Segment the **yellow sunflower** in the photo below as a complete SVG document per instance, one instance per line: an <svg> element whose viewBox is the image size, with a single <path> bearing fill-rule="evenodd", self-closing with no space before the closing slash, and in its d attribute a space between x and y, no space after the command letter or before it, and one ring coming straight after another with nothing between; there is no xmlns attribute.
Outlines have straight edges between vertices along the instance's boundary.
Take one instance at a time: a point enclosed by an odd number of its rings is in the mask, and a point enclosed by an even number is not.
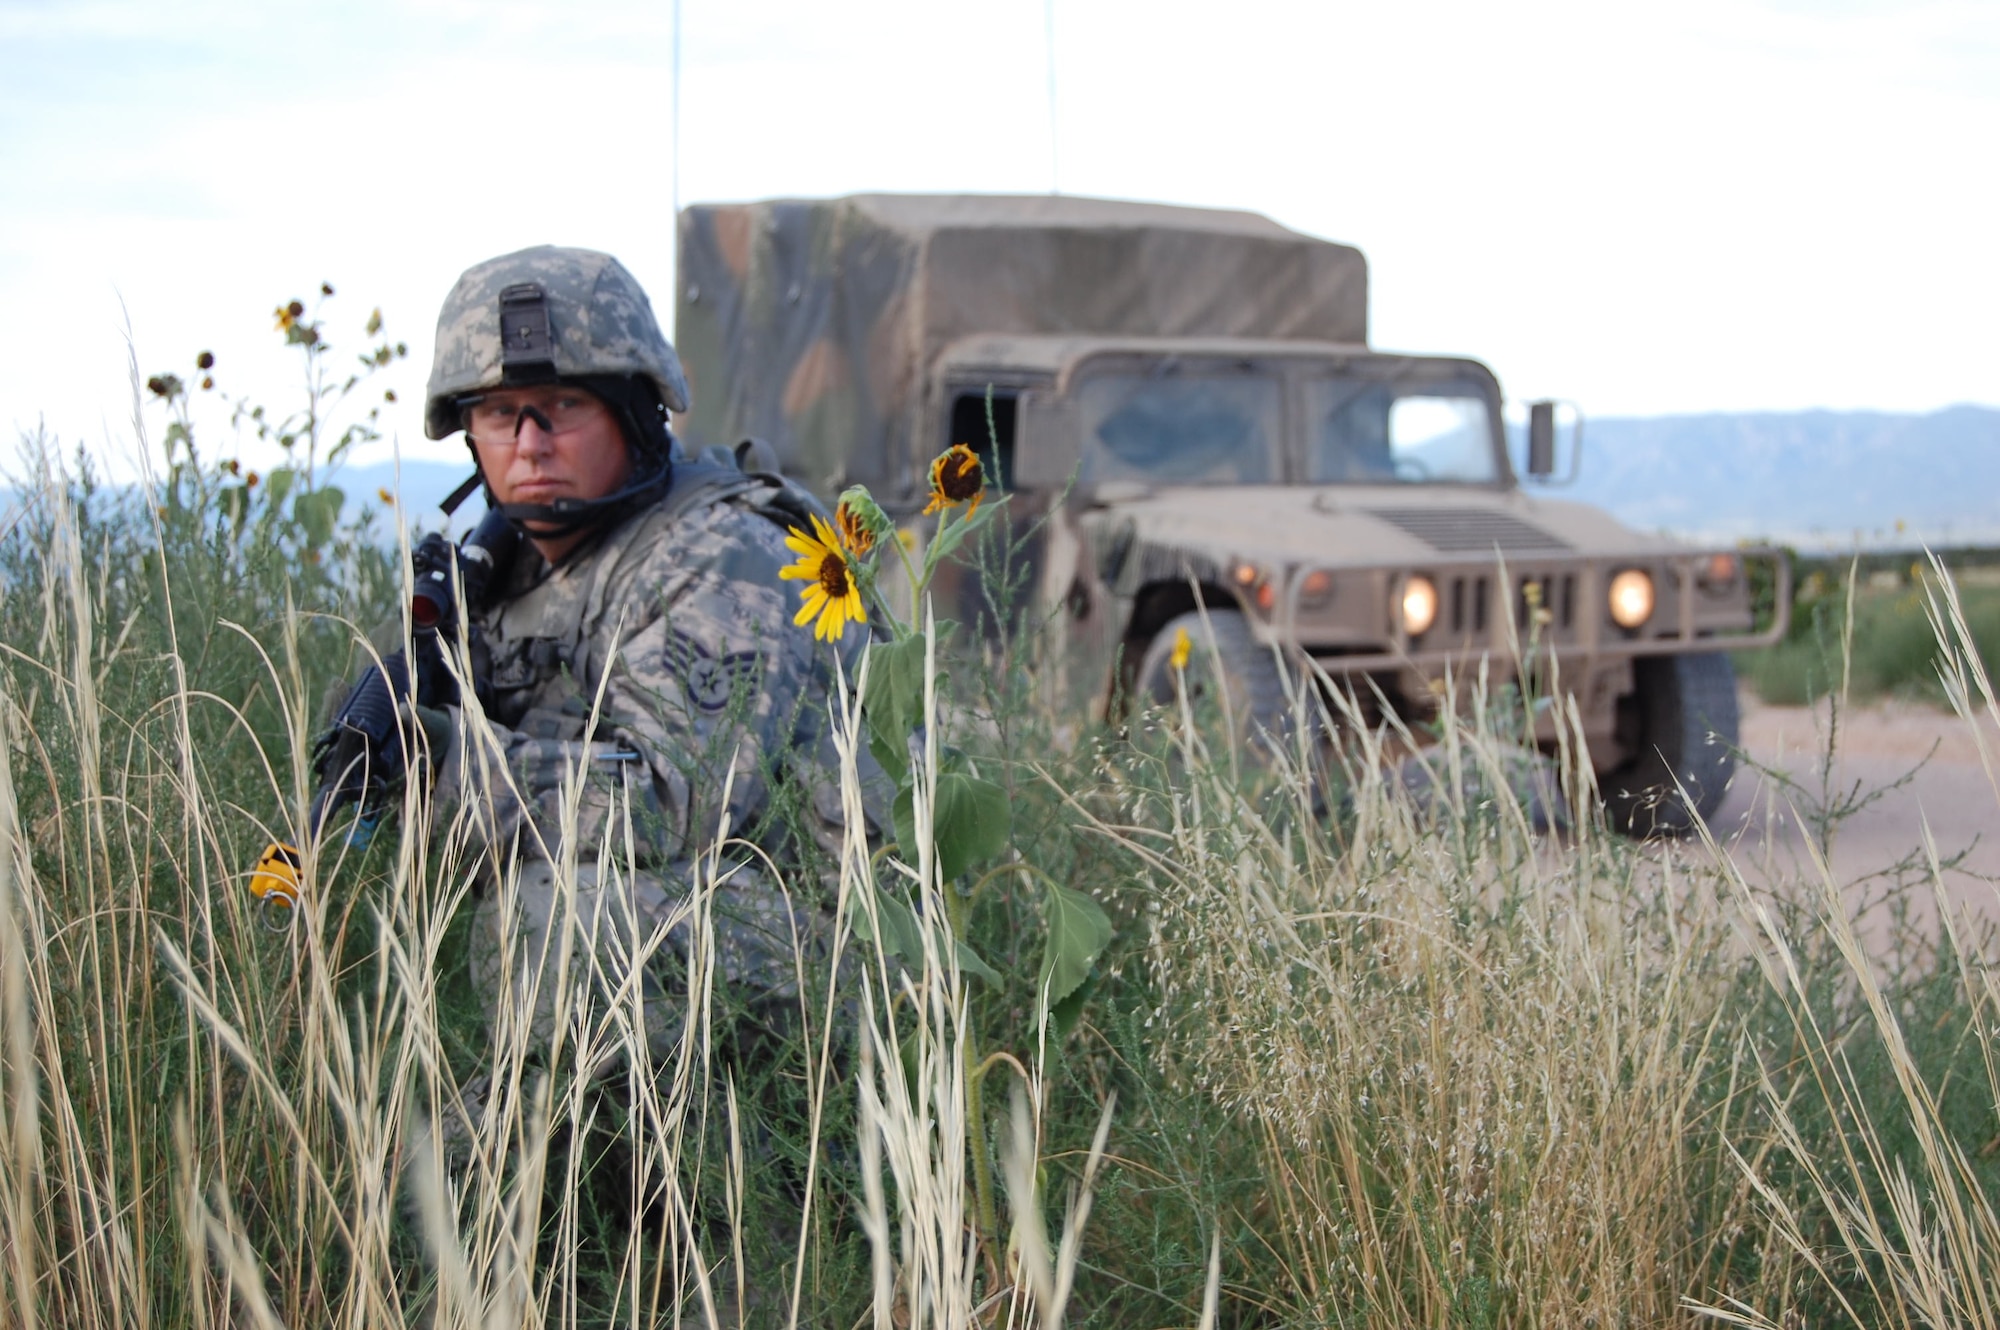
<svg viewBox="0 0 2000 1330"><path fill-rule="evenodd" d="M843 635L847 621L865 622L865 613L859 590L834 530L820 516L812 515L813 534L793 528L785 540L788 547L801 556L797 562L780 570L781 579L806 581L802 591L803 605L793 621L801 626L813 621L815 639L836 641Z"/></svg>
<svg viewBox="0 0 2000 1330"><path fill-rule="evenodd" d="M969 502L968 517L975 513L983 497L983 473L978 457L966 444L956 444L934 459L931 468L931 494L923 514L928 515Z"/></svg>

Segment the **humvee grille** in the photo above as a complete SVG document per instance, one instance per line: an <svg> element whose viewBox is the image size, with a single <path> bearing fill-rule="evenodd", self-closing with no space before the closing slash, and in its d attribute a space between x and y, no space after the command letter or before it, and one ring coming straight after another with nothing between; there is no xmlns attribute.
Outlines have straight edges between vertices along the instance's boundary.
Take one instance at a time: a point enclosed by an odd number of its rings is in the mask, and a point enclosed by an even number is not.
<svg viewBox="0 0 2000 1330"><path fill-rule="evenodd" d="M1572 572L1559 575L1547 574L1526 576L1518 579L1516 601L1516 628L1526 633L1536 608L1545 609L1548 613L1548 625L1566 630L1573 627L1576 596L1576 577Z"/></svg>
<svg viewBox="0 0 2000 1330"><path fill-rule="evenodd" d="M1522 634L1528 633L1537 608L1548 611L1542 626L1546 640L1568 640L1576 624L1578 580L1574 572L1529 573L1516 578L1513 598L1515 629ZM1446 611L1440 622L1453 636L1471 636L1485 642L1489 624L1489 607L1493 578L1484 573L1452 576L1442 584Z"/></svg>
<svg viewBox="0 0 2000 1330"><path fill-rule="evenodd" d="M1497 548L1503 552L1565 550L1572 547L1560 538L1508 515L1476 509L1447 508L1369 510L1369 514L1402 530L1439 551L1450 553L1481 553Z"/></svg>

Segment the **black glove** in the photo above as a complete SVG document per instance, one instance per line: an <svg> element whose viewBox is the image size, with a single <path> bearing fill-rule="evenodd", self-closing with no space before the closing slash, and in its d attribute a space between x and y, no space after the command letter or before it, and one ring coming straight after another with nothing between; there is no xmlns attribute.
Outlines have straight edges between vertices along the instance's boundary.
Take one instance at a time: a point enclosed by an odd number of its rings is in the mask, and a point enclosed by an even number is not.
<svg viewBox="0 0 2000 1330"><path fill-rule="evenodd" d="M366 669L354 684L330 727L316 740L314 766L317 784L309 827L311 836L316 840L328 817L349 803L360 803L365 813L377 807L404 779L410 764L398 711L417 701L411 697L409 673L403 652L398 651Z"/></svg>

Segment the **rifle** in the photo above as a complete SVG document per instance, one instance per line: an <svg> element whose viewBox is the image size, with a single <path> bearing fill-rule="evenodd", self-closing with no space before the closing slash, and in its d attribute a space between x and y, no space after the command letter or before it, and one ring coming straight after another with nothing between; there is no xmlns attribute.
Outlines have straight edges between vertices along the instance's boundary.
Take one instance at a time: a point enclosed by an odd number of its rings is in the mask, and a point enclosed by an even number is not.
<svg viewBox="0 0 2000 1330"><path fill-rule="evenodd" d="M349 844L364 846L415 758L406 708L448 706L461 701L460 685L445 663L445 643L459 636L459 604L476 611L488 605L497 576L505 570L519 541L519 532L495 510L456 548L442 532L426 535L412 551L411 645L408 658L401 649L362 670L328 728L316 740L313 756L316 785L307 820L307 843L317 843L332 817L351 804L360 808ZM248 884L251 894L266 906L295 907L302 896L301 857L296 847L274 842L261 856ZM483 706L490 704L487 680L474 680L475 699Z"/></svg>

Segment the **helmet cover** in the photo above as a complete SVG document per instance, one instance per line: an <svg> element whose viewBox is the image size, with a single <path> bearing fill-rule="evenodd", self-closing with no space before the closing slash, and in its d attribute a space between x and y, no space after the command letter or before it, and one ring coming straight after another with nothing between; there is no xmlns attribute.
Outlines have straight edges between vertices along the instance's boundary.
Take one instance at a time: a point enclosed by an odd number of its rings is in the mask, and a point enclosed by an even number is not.
<svg viewBox="0 0 2000 1330"><path fill-rule="evenodd" d="M643 288L614 257L585 249L541 246L494 258L463 273L441 309L427 391L425 434L442 440L460 428L460 398L510 385L598 376L637 376L650 380L664 406L677 413L688 410L688 386L676 353L663 334Z"/></svg>

